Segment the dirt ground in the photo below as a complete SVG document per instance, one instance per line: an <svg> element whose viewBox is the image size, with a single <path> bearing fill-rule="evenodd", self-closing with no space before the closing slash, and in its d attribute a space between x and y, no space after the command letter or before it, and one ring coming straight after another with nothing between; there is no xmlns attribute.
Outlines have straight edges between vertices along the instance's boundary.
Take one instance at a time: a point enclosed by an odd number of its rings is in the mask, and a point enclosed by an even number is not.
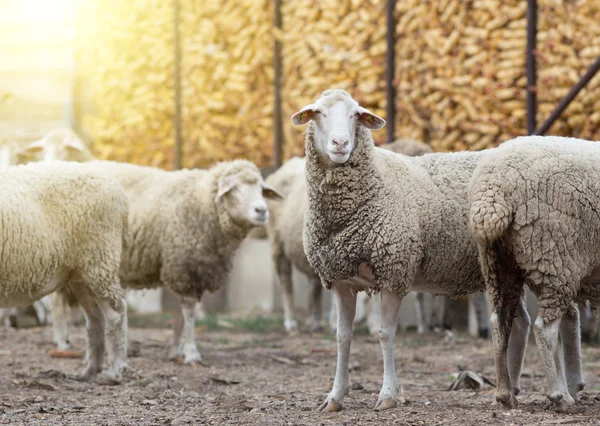
<svg viewBox="0 0 600 426"><path fill-rule="evenodd" d="M82 359L52 359L47 353L52 349L50 328L0 329L0 423L58 425L182 425L186 424L344 425L356 424L425 425L511 425L600 424L600 348L584 346L583 350L586 390L580 394L581 402L568 413L558 414L543 409L544 376L537 350L531 339L526 356L523 380L524 393L519 397L519 409L507 411L491 406L494 388L488 384L478 392L470 390L447 391L454 374L461 369L474 370L495 382L491 343L459 334L453 343L446 343L438 336L419 336L411 332L400 332L396 339L396 363L405 404L394 409L382 412L373 411L382 380L382 358L378 342L364 333L357 332L353 341L350 366L353 388L344 403L345 409L339 413L320 413L316 409L325 397L333 381L336 359L336 341L327 334L287 337L279 324L252 331L199 326L196 333L204 364L192 367L165 361L166 347L171 337L171 329L136 328L133 320L128 333L133 356L127 361L132 371L118 386L79 382L69 378L82 368ZM76 347L82 348L84 343L83 327L74 330L73 340Z"/></svg>

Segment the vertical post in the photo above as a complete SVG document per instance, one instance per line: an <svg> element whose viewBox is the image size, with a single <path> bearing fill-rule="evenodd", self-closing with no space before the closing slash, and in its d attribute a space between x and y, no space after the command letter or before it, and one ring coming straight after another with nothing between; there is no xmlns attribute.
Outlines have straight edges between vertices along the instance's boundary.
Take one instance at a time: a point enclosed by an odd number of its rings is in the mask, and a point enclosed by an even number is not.
<svg viewBox="0 0 600 426"><path fill-rule="evenodd" d="M177 170L181 168L182 141L181 138L181 78L180 74L181 56L180 35L179 31L180 13L180 0L174 0L174 98L175 108L173 125L174 129L174 169Z"/></svg>
<svg viewBox="0 0 600 426"><path fill-rule="evenodd" d="M282 115L281 88L282 63L281 42L275 38L274 41L273 51L274 57L274 101L274 164L275 168L279 168L282 163L282 152L283 138ZM273 24L275 28L282 29L281 0L274 0L274 9Z"/></svg>
<svg viewBox="0 0 600 426"><path fill-rule="evenodd" d="M536 115L537 111L536 98L537 91L536 84L536 63L535 58L537 23L537 0L528 0L527 17L527 45L526 62L527 84L527 131L529 135L535 133L536 123Z"/></svg>
<svg viewBox="0 0 600 426"><path fill-rule="evenodd" d="M386 114L387 136L387 142L390 143L395 140L395 89L393 82L394 82L395 66L395 33L396 29L395 16L395 10L396 0L387 0L386 23L387 30L386 39L387 48L386 55Z"/></svg>

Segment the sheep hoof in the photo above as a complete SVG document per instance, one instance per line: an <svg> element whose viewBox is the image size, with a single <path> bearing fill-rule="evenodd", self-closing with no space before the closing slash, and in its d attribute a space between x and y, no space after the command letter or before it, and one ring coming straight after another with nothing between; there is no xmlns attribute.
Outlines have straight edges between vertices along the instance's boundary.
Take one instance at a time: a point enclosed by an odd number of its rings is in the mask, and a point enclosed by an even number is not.
<svg viewBox="0 0 600 426"><path fill-rule="evenodd" d="M374 408L374 410L379 411L381 411L397 407L397 400L393 398L389 397L384 397L386 398L380 399L378 400Z"/></svg>
<svg viewBox="0 0 600 426"><path fill-rule="evenodd" d="M296 320L284 320L284 327L287 333L291 335L299 333L298 332L298 325Z"/></svg>
<svg viewBox="0 0 600 426"><path fill-rule="evenodd" d="M121 379L122 378L111 375L103 375L99 376L96 382L100 385L109 386L113 386L121 384Z"/></svg>
<svg viewBox="0 0 600 426"><path fill-rule="evenodd" d="M87 367L78 375L74 377L74 380L84 382L91 381L96 378L97 375L99 371L99 369L94 367Z"/></svg>
<svg viewBox="0 0 600 426"><path fill-rule="evenodd" d="M328 400L330 399L326 399L320 406L318 410L318 411L329 412L337 412L342 410L343 406L335 400L334 399Z"/></svg>
<svg viewBox="0 0 600 426"><path fill-rule="evenodd" d="M517 399L512 393L502 394L498 394L497 392L496 397L496 403L498 403L505 409L514 409L517 407L518 401L517 403ZM497 404L492 404L495 405Z"/></svg>

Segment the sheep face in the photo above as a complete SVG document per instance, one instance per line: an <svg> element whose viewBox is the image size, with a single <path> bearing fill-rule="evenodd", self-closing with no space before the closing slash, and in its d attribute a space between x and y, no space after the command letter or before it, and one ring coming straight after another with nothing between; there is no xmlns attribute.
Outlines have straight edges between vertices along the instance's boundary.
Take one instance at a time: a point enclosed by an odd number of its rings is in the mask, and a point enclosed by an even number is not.
<svg viewBox="0 0 600 426"><path fill-rule="evenodd" d="M291 119L294 125L302 125L312 120L315 124L314 128L316 149L323 158L327 158L336 163L345 163L349 158L355 147L355 137L357 125L361 125L373 130L380 130L385 124L385 120L362 107L346 92L341 90L326 90L314 104L309 104L293 115Z"/></svg>
<svg viewBox="0 0 600 426"><path fill-rule="evenodd" d="M67 129L60 129L49 133L41 139L32 142L26 145L19 153L19 155L28 159L36 161L55 161L59 160L68 161L79 161L83 159L87 160L92 159L92 155L82 141L71 131Z"/></svg>
<svg viewBox="0 0 600 426"><path fill-rule="evenodd" d="M221 177L218 184L217 202L221 202L231 219L236 223L249 223L256 226L265 225L269 218L269 211L265 199L282 199L283 197L273 188L265 183L260 176L251 177L238 174Z"/></svg>

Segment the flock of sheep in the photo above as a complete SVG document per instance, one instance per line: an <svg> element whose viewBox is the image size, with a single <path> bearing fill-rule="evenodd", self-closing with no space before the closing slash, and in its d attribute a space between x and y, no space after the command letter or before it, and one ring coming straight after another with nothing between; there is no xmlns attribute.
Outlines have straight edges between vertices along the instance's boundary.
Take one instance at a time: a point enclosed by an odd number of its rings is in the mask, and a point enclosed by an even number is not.
<svg viewBox="0 0 600 426"><path fill-rule="evenodd" d="M533 330L546 372L548 402L559 412L574 404L583 385L578 303L600 307L600 176L600 144L564 137L518 137L495 148L476 152L436 153L412 151L420 145L405 141L382 149L375 146L370 130L382 129L386 121L360 106L346 91L330 89L291 117L293 125L307 125L305 158L293 158L264 181L256 165L244 160L222 162L207 170L168 171L122 163L95 160L70 132L56 131L16 152L0 150L0 235L0 304L4 315L15 315L15 308L32 304L38 314L50 304L55 342L60 350L69 349L67 307L82 306L87 322L86 368L80 376L88 381L100 373L119 382L126 367L127 321L124 289L167 286L181 297L181 315L176 324L170 357L190 364L201 360L194 337L194 307L205 291L216 291L225 281L237 248L250 233L264 228L270 240L276 272L284 294L284 326L290 333L297 329L291 286L292 264L307 275L312 283L308 325L313 332L321 327L321 286L333 291L338 351L334 384L320 410L339 411L349 390L349 355L357 304L369 304L369 327L380 339L384 368L383 383L375 408L381 410L397 406L398 380L394 364L394 341L401 301L410 290L452 297L473 296L482 313L487 293L492 299L491 327L497 378L496 400L506 408L515 407L531 321L525 305L525 283L537 298L539 307ZM78 151L79 161L60 161L66 150ZM8 167L21 154L38 161ZM378 292L380 297L360 298Z"/></svg>

